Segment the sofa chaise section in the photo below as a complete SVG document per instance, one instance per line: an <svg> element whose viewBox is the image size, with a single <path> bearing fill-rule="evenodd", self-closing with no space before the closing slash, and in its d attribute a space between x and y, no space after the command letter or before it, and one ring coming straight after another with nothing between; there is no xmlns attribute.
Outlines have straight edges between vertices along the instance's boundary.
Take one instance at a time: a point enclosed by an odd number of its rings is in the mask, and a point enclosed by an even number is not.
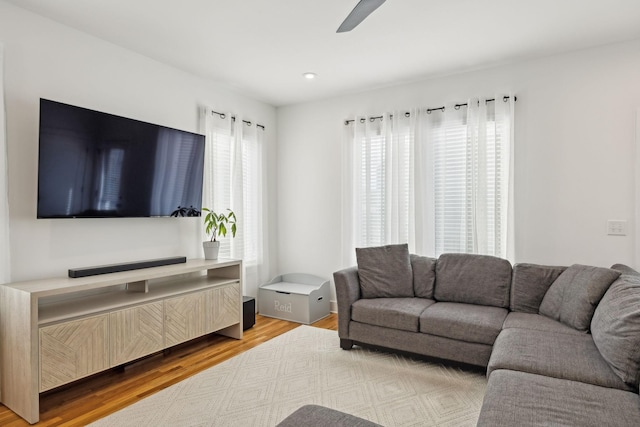
<svg viewBox="0 0 640 427"><path fill-rule="evenodd" d="M477 427L512 427L565 426L598 427L608 426L623 427L637 426L640 421L640 396L634 393L590 384L523 372L502 369L492 372L489 379L481 412Z"/></svg>
<svg viewBox="0 0 640 427"><path fill-rule="evenodd" d="M552 313L538 314L546 311L540 307L551 292L544 291L558 282L549 279L551 271L562 267L525 266L527 275L520 274L516 264L512 289L512 308L495 343L487 371L488 385L478 422L478 426L545 425L584 426L637 426L640 421L640 397L637 392L640 375L640 280L636 271L626 266L614 265L612 269L622 274L609 285L610 278L618 274L607 269L598 269L591 276L596 283L586 283L575 270L572 274L581 285L562 289L562 301L555 301L556 313L562 313L561 302L567 302L572 309L556 316ZM526 287L534 283L535 292L527 292ZM516 294L524 298L516 308ZM585 272L594 268L573 268ZM585 320L589 321L588 328L584 328Z"/></svg>

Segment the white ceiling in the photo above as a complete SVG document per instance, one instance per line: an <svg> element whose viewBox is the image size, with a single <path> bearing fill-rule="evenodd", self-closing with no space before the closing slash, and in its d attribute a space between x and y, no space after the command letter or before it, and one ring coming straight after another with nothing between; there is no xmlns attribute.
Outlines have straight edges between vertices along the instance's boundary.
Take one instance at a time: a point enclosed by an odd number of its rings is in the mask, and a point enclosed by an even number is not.
<svg viewBox="0 0 640 427"><path fill-rule="evenodd" d="M236 91L276 106L299 103L457 72L534 58L589 47L640 38L640 0L388 0L352 32L337 34L336 29L359 0L6 0L11 3L162 62L226 85ZM307 81L301 75L309 70L318 74L316 81Z"/></svg>

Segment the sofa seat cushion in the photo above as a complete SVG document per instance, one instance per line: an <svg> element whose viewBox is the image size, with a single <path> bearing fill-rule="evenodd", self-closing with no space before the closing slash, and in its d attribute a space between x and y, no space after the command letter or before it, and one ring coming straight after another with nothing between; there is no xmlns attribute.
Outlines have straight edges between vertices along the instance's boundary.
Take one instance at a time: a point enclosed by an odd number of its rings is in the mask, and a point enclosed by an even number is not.
<svg viewBox="0 0 640 427"><path fill-rule="evenodd" d="M611 286L596 309L591 325L593 339L596 346L605 360L611 365L614 372L624 381L636 389L640 380L640 276L624 274L615 282Z"/></svg>
<svg viewBox="0 0 640 427"><path fill-rule="evenodd" d="M507 369L586 383L606 387L628 390L633 390L619 378L600 354L590 334L571 334L512 328L502 330L495 342L487 370L487 376L497 369Z"/></svg>
<svg viewBox="0 0 640 427"><path fill-rule="evenodd" d="M438 302L426 308L420 316L420 332L438 336L445 337L468 342L492 345L500 332L508 311L504 308L449 302Z"/></svg>
<svg viewBox="0 0 640 427"><path fill-rule="evenodd" d="M542 426L572 426L589 427L612 426L622 427L637 426L640 421L640 396L631 392L601 387L589 384L526 373L507 370L493 371L489 379L477 426L483 427Z"/></svg>
<svg viewBox="0 0 640 427"><path fill-rule="evenodd" d="M434 295L436 301L465 303L508 308L512 271L511 264L507 260L491 256L470 254L443 254L438 259L436 266L436 277Z"/></svg>
<svg viewBox="0 0 640 427"><path fill-rule="evenodd" d="M352 321L349 327L349 337L356 345L367 345L405 352L478 366L486 368L492 351L492 346L484 344L472 343L429 334L412 332L394 329Z"/></svg>
<svg viewBox="0 0 640 427"><path fill-rule="evenodd" d="M355 302L352 307L351 319L355 321L368 324L413 332L418 332L419 328L419 317L426 308L435 303L433 300L421 298L375 298L373 299L361 299Z"/></svg>
<svg viewBox="0 0 640 427"><path fill-rule="evenodd" d="M516 328L534 330L557 333L562 333L583 335L583 333L575 329L542 315L537 314L514 312L510 312L507 316L504 322L503 329Z"/></svg>
<svg viewBox="0 0 640 427"><path fill-rule="evenodd" d="M584 332L588 331L596 307L611 284L622 274L615 270L604 268L574 264L565 270L551 285L545 295L540 305L539 313L546 316L559 321Z"/></svg>
<svg viewBox="0 0 640 427"><path fill-rule="evenodd" d="M407 243L398 245L389 245L376 247L356 248L356 254L360 287L362 298L415 297L413 289L413 273Z"/></svg>

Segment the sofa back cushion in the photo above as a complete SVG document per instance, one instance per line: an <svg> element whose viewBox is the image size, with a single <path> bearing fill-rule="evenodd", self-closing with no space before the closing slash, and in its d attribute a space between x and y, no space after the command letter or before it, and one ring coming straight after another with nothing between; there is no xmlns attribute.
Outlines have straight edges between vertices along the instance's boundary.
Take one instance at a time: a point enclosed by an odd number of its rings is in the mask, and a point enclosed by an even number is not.
<svg viewBox="0 0 640 427"><path fill-rule="evenodd" d="M508 308L512 271L511 264L507 260L491 256L468 254L444 254L439 257L436 266L436 277L434 293L434 299L438 301L456 302Z"/></svg>
<svg viewBox="0 0 640 427"><path fill-rule="evenodd" d="M596 307L611 284L620 276L620 272L612 269L574 264L566 269L551 285L545 295L540 306L539 313L572 327L583 332L588 331Z"/></svg>
<svg viewBox="0 0 640 427"><path fill-rule="evenodd" d="M415 297L433 299L434 286L435 282L435 270L437 259L411 254L410 259L413 272L413 286Z"/></svg>
<svg viewBox="0 0 640 427"><path fill-rule="evenodd" d="M547 291L551 285L566 268L566 267L551 266L520 263L515 265L514 264L511 288L510 311L538 314L541 303Z"/></svg>
<svg viewBox="0 0 640 427"><path fill-rule="evenodd" d="M640 277L633 275L624 274L612 284L603 297L595 311L591 324L591 331L594 342L602 356L609 364L617 375L627 384L637 389L640 378Z"/></svg>
<svg viewBox="0 0 640 427"><path fill-rule="evenodd" d="M611 266L611 269L618 271L620 271L622 275L629 275L636 276L640 277L640 272L637 271L631 267L624 264L620 264L618 263Z"/></svg>
<svg viewBox="0 0 640 427"><path fill-rule="evenodd" d="M400 244L363 248L356 248L356 255L358 267L358 273L362 298L414 297L413 274L410 260L410 256L407 244Z"/></svg>

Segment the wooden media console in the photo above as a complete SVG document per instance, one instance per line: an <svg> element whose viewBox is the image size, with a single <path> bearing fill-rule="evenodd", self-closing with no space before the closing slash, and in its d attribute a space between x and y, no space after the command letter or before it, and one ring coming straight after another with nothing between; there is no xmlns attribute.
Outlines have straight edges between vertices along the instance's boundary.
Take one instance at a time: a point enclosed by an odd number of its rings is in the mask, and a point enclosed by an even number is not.
<svg viewBox="0 0 640 427"><path fill-rule="evenodd" d="M39 394L79 379L132 361L194 338L214 332L237 339L242 339L242 262L238 260L211 260L195 259L179 264L78 278L65 277L12 283L0 285L0 401L30 423L39 421Z"/></svg>

